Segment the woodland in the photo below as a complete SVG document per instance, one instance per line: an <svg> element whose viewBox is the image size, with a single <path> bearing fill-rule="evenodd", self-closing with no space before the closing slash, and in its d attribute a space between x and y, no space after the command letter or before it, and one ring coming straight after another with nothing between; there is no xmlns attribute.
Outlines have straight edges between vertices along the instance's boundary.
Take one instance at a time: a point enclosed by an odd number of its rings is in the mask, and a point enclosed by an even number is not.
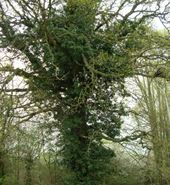
<svg viewBox="0 0 170 185"><path fill-rule="evenodd" d="M170 2L166 0L0 0L0 185L170 185Z"/></svg>

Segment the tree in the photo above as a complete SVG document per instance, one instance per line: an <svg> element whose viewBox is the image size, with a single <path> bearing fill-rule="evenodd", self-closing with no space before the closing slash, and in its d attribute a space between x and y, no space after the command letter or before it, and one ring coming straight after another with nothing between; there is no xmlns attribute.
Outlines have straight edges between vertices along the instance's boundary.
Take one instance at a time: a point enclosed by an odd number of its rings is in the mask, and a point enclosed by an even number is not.
<svg viewBox="0 0 170 185"><path fill-rule="evenodd" d="M149 126L148 131L150 131L149 139L150 137L149 143L151 149L153 150L154 158L156 173L156 179L158 184L161 185L165 184L169 184L169 174L170 162L169 158L170 150L169 143L170 145L170 140L169 119L170 119L169 114L169 97L169 91L168 93L169 86L169 82L168 82L164 79L156 79L152 81L151 79L146 79L146 78L142 80L137 79L137 83L141 93L141 98L139 102L139 114L145 115L145 126ZM139 122L142 123L142 121Z"/></svg>
<svg viewBox="0 0 170 185"><path fill-rule="evenodd" d="M4 180L7 174L8 173L6 168L7 164L7 156L9 151L8 151L9 133L11 132L13 120L13 105L14 101L12 96L8 95L3 92L0 92L0 185L3 185ZM7 77L4 77L5 81Z"/></svg>
<svg viewBox="0 0 170 185"><path fill-rule="evenodd" d="M112 150L104 146L102 142L102 137L115 138L119 133L120 127L122 122L121 117L125 112L122 103L116 100L118 96L124 98L127 94L124 85L124 79L135 74L140 72L141 66L141 58L149 51L160 48L159 43L153 41L153 35L150 35L149 28L147 25L147 20L159 16L165 18L167 12L160 9L160 2L155 0L151 1L142 0L128 1L114 1L113 3L104 5L104 2L100 0L65 0L61 1L51 0L38 1L18 0L8 0L0 2L1 13L0 32L1 36L0 43L0 48L6 48L8 52L12 52L15 57L19 55L28 69L18 69L7 66L1 68L1 71L7 71L15 75L22 76L25 80L32 95L34 102L46 105L45 109L51 111L55 119L55 127L57 127L60 133L60 140L62 147L61 153L63 158L64 165L73 172L72 179L66 180L65 184L84 185L94 185L102 183L102 176L107 173L107 165L114 154ZM126 7L130 7L127 13L123 13Z"/></svg>

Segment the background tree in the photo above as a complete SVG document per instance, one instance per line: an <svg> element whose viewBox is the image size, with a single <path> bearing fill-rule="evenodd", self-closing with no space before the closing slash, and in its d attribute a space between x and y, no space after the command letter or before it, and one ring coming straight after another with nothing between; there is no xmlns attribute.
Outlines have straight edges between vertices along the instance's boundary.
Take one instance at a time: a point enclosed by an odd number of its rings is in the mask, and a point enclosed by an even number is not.
<svg viewBox="0 0 170 185"><path fill-rule="evenodd" d="M150 141L152 146L149 147L153 149L153 150L155 165L156 165L157 181L160 185L165 184L169 184L169 152L170 154L169 147L170 142L169 133L169 94L168 87L169 89L169 84L166 80L158 79L157 79L153 81L150 79L144 79L142 80L138 80L137 83L140 89L142 96L141 100L139 104L141 112L139 113L145 115L145 119L149 127L148 130L150 130L150 136L151 140Z"/></svg>

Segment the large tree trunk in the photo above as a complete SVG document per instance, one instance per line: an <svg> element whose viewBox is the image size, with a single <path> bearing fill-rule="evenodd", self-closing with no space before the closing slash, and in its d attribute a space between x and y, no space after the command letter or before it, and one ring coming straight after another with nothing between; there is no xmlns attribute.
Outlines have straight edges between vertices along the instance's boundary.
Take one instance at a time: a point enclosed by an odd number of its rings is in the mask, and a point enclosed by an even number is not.
<svg viewBox="0 0 170 185"><path fill-rule="evenodd" d="M69 167L75 174L77 181L78 182L83 183L87 175L88 177L88 171L87 156L87 152L89 144L88 133L88 126L86 122L86 114L85 109L86 108L82 107L74 113L68 116L64 121L63 126L65 127L62 131L64 143L65 143L64 152L64 159L66 163L67 167Z"/></svg>

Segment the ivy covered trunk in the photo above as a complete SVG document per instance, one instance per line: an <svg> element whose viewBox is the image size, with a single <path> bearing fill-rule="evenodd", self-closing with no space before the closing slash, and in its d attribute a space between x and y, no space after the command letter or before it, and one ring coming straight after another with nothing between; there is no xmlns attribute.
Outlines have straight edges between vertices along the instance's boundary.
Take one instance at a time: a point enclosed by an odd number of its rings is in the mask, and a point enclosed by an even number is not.
<svg viewBox="0 0 170 185"><path fill-rule="evenodd" d="M77 182L84 184L85 183L84 179L88 176L88 166L87 162L88 152L89 143L88 132L88 127L86 121L86 115L85 111L83 107L81 107L77 112L70 115L63 121L63 127L65 127L62 132L63 136L64 144L65 142L63 153L64 161L67 167L72 171L73 171Z"/></svg>
<svg viewBox="0 0 170 185"><path fill-rule="evenodd" d="M65 127L62 132L63 136L63 143L64 141L63 155L64 163L70 171L71 169L72 175L70 178L64 177L65 185L98 185L103 182L104 176L108 174L110 169L107 167L108 163L113 156L113 151L109 150L103 146L100 140L94 139L95 132L93 128L88 124L87 120L87 116L84 105L77 110L76 113L72 114L65 119L63 123Z"/></svg>

